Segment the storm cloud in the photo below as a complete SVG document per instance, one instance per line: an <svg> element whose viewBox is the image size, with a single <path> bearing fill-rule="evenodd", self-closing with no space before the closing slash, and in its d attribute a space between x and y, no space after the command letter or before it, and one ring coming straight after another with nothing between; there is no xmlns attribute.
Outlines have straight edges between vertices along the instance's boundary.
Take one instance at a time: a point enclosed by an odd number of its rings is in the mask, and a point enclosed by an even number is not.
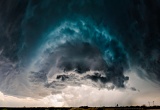
<svg viewBox="0 0 160 110"><path fill-rule="evenodd" d="M66 1L54 0L42 0L38 1L30 0L14 0L13 2L6 0L2 0L0 3L0 69L0 91L6 94L20 96L41 97L62 92L67 86L73 86L88 85L100 88L115 89L126 88L126 83L130 78L123 73L133 68L141 78L148 79L159 84L160 74L160 23L159 18L160 4L158 0L150 1L152 0L125 0L121 1L117 0L84 0L70 0ZM135 92L137 88L130 88ZM24 92L19 90L24 90Z"/></svg>

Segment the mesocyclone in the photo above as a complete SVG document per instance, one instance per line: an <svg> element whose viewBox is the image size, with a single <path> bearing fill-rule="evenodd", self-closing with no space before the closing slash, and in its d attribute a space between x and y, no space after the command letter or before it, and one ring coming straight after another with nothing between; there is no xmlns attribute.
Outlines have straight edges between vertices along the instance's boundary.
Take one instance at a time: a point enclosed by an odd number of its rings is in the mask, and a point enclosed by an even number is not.
<svg viewBox="0 0 160 110"><path fill-rule="evenodd" d="M63 22L46 35L42 37L42 38L39 44L39 48L35 51L35 55L31 63L27 69L31 72L30 79L31 83L37 84L41 83L46 88L53 89L53 93L54 91L60 92L64 88L69 85L75 85L75 86L79 85L84 84L111 89L115 87L120 88L125 88L125 83L129 78L123 75L123 71L128 68L127 55L122 44L109 34L105 28L96 26L93 22L88 23L84 20L70 21L69 20Z"/></svg>
<svg viewBox="0 0 160 110"><path fill-rule="evenodd" d="M73 0L61 2L54 0L43 0L37 1L31 0L17 1L1 0L0 3L0 77L0 91L6 94L17 96L43 97L51 94L55 94L63 91L63 89L70 85L71 86L87 85L99 88L116 89L121 88L125 88L128 80L133 78L124 75L124 71L134 71L132 72L127 72L132 74L136 73L141 79L150 80L156 84L160 83L160 49L159 12L159 0L149 1L140 1L130 0L132 1L124 0L123 2L118 0L101 0L99 1L95 0L91 1L89 0L85 1L81 0L77 1ZM136 88L130 88L135 92Z"/></svg>

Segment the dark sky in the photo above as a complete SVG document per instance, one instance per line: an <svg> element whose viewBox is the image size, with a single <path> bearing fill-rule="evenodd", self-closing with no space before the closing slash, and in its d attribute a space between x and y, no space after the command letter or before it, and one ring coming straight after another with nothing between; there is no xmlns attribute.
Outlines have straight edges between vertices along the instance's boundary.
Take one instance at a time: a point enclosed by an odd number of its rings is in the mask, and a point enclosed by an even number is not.
<svg viewBox="0 0 160 110"><path fill-rule="evenodd" d="M84 85L98 89L113 90L127 90L128 88L132 91L142 91L138 88L127 85L128 82L133 81L132 75L136 74L140 79L157 85L158 89L160 86L160 10L160 0L11 0L0 0L0 91L4 94L16 97L21 97L42 98L51 95L61 94L68 86L78 87Z"/></svg>

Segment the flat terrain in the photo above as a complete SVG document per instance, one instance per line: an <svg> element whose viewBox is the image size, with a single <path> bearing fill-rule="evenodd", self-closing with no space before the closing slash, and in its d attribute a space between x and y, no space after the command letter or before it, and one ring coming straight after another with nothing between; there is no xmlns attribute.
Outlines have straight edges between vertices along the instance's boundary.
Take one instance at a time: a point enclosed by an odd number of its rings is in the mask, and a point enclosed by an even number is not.
<svg viewBox="0 0 160 110"><path fill-rule="evenodd" d="M0 110L19 110L17 109L21 110L19 109L34 110L160 110L160 106L155 106L157 107L47 107L49 108L43 107L24 107L20 108L22 107L16 107L18 108L14 107L16 108L10 107L0 107Z"/></svg>

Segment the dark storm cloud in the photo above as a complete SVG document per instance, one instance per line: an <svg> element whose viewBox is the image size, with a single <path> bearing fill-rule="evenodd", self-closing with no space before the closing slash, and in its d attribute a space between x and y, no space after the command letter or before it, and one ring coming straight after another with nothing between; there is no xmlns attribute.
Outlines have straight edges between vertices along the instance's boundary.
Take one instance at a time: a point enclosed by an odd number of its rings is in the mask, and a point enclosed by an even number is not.
<svg viewBox="0 0 160 110"><path fill-rule="evenodd" d="M90 80L97 85L111 83L114 85L110 88L125 88L125 82L129 80L129 78L123 74L126 69L134 68L137 73L143 78L147 78L155 82L159 83L160 75L160 14L159 16L160 8L159 0L122 0L124 1L116 0L70 0L66 1L54 0L42 0L38 1L32 0L15 0L11 1L5 0L1 0L0 5L0 72L1 79L0 86L0 90L11 95L17 93L11 90L18 82L24 82L16 89L20 89L23 87L27 91L39 84L40 89L44 88L53 89L54 93L59 92L68 85L74 85L87 84L86 80ZM25 80L21 81L19 77L23 77ZM14 80L10 78L16 74ZM44 94L50 94L47 90ZM108 36L104 33L108 31ZM43 53L39 51L44 49ZM66 21L68 24L63 25ZM49 34L53 32L53 36ZM29 87L28 85L32 85L33 87ZM39 94L36 90L35 94ZM47 36L53 37L52 39ZM136 89L132 88L130 89L134 90Z"/></svg>
<svg viewBox="0 0 160 110"><path fill-rule="evenodd" d="M84 72L91 70L89 69L96 70L103 70L105 69L104 65L106 65L104 60L103 59L101 54L97 48L92 46L88 43L83 43L83 42L81 43L71 44L69 43L62 45L56 50L56 53L60 55L62 54L63 55L60 59L57 65L57 66L65 71L70 71L76 69L74 70L78 73L86 73Z"/></svg>
<svg viewBox="0 0 160 110"><path fill-rule="evenodd" d="M93 75L88 75L84 76L87 80L87 78L92 80L96 82L98 80L99 80L103 83L106 83L111 82L116 85L114 86L120 87L124 87L124 82L128 80L128 77L124 76L123 73L123 67L120 65L109 66L103 58L100 51L99 52L98 48L92 46L91 44L82 42L82 43L71 44L69 43L63 45L58 47L58 49L56 49L56 55L57 53L60 57L61 56L56 66L65 72L70 71L74 71L78 73L79 74L84 74L89 71L99 71L103 72L105 76L101 76L101 73L96 73ZM69 77L69 76L65 77L62 77L62 79ZM97 75L98 74L100 75Z"/></svg>
<svg viewBox="0 0 160 110"><path fill-rule="evenodd" d="M112 38L110 39L111 35L107 34L102 35L102 33L96 26L96 29L89 26L95 26L91 23L86 23L87 27L83 26L86 22L79 21L77 22L73 22L69 21L66 23L62 23L62 26L57 27L54 32L50 35L50 33L47 41L44 41L47 43L47 47L44 43L43 45L44 55L48 57L44 60L42 61L38 60L37 62L42 62L37 65L42 65L46 64L48 66L42 66L40 71L44 71L48 74L43 75L42 76L47 76L48 79L43 79L45 78L40 76L42 74L37 73L30 77L34 80L30 81L35 82L39 80L39 79L44 80L45 86L45 87L50 88L60 88L55 85L56 84L64 85L60 87L65 87L68 85L74 85L87 84L87 80L89 80L94 81L89 85L92 85L92 83L97 83L96 86L100 86L101 84L106 85L104 84L112 83L114 88L114 86L118 88L125 88L125 84L124 83L129 79L128 77L123 75L123 71L127 68L125 66L128 64L122 59L126 59L125 53L124 52L122 48L119 44L119 42ZM100 76L94 75L96 74L93 73L97 71ZM101 37L105 37L101 39L97 39ZM85 28L89 29L86 32ZM107 50L105 47L107 43ZM111 55L105 55L109 53ZM75 84L75 80L77 81ZM88 37L85 36L87 35ZM50 81L47 80L52 80Z"/></svg>
<svg viewBox="0 0 160 110"><path fill-rule="evenodd" d="M127 26L123 27L126 29L128 26L127 32L123 34L125 42L123 44L128 48L126 48L129 54L131 61L131 63L139 68L142 68L142 71L139 73L138 73L142 78L146 78L146 77L151 80L159 83L160 74L160 62L159 64L160 56L160 29L160 22L159 18L160 18L159 12L160 8L160 3L159 5L158 0L154 1L148 0L147 1L143 0L144 1L133 1L133 4L131 4L131 10L129 11L130 19L129 24L127 24ZM142 72L144 69L147 72Z"/></svg>
<svg viewBox="0 0 160 110"><path fill-rule="evenodd" d="M23 18L26 9L27 3L27 1L25 0L24 1L16 0L11 1L5 0L1 0L0 3L0 35L0 50L3 50L3 53L0 54L6 55L5 56L13 61L17 60L17 53L19 46L19 42L18 42L21 35L21 22Z"/></svg>

